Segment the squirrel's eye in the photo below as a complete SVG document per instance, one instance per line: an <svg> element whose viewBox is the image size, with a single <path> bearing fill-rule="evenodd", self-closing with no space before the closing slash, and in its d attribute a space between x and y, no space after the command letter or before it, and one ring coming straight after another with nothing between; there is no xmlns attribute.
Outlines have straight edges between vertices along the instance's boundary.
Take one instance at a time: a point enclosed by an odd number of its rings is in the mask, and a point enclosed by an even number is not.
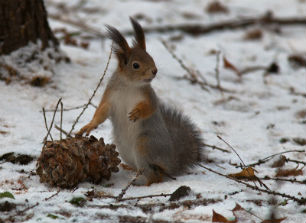
<svg viewBox="0 0 306 223"><path fill-rule="evenodd" d="M134 62L132 65L134 69L139 69L140 65L138 64L140 63Z"/></svg>

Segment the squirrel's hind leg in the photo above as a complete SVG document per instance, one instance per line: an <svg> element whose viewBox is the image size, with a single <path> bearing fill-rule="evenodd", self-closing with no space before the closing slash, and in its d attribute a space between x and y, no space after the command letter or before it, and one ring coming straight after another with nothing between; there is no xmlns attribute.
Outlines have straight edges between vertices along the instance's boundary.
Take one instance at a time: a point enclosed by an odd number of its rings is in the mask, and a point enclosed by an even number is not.
<svg viewBox="0 0 306 223"><path fill-rule="evenodd" d="M163 181L164 177L164 172L161 166L157 164L153 163L150 163L150 161L148 149L148 140L146 136L142 136L138 138L136 146L137 153L136 161L136 165L138 170L142 172L142 175L139 176L135 183L137 185L144 185L149 186L153 183L158 183Z"/></svg>

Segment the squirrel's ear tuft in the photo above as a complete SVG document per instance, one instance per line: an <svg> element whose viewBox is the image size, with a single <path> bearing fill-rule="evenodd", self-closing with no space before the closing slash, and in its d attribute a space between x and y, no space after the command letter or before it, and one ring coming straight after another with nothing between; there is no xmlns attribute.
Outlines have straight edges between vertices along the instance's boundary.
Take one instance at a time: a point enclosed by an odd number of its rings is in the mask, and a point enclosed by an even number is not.
<svg viewBox="0 0 306 223"><path fill-rule="evenodd" d="M107 25L106 24L107 32L107 37L111 39L115 44L115 46L114 51L117 56L119 60L119 65L121 66L125 66L123 65L127 64L128 58L130 54L130 48L126 40L120 32L115 28L111 26Z"/></svg>
<svg viewBox="0 0 306 223"><path fill-rule="evenodd" d="M130 20L133 26L133 28L135 32L135 36L136 42L135 40L134 45L138 45L141 48L145 50L146 50L146 48L145 37L144 32L141 26L136 20L131 17L130 16Z"/></svg>
<svg viewBox="0 0 306 223"><path fill-rule="evenodd" d="M107 37L111 39L117 45L117 49L115 49L116 53L118 51L122 51L122 53L128 53L130 50L130 48L126 40L120 32L115 28L111 26L107 25L106 24L107 32Z"/></svg>

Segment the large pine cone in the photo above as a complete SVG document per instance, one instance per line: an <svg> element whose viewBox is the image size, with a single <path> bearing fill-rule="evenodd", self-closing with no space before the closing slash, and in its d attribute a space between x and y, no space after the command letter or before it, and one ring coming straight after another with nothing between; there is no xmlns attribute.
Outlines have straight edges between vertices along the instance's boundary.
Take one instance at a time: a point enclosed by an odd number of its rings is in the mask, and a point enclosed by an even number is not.
<svg viewBox="0 0 306 223"><path fill-rule="evenodd" d="M43 149L41 154L37 162L37 173L40 177L40 181L45 182L52 186L57 186L67 188L75 187L79 182L88 181L95 183L99 183L103 179L109 180L112 172L118 172L119 170L118 166L120 160L113 144L109 145L108 143L106 146L102 137L98 140L93 136L88 137L69 138L55 141L48 141Z"/></svg>

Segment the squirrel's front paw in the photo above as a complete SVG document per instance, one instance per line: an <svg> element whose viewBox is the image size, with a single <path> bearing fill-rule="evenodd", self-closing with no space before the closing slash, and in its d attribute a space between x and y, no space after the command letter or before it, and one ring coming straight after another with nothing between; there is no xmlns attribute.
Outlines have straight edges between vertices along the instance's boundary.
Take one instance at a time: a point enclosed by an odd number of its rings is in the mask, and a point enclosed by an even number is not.
<svg viewBox="0 0 306 223"><path fill-rule="evenodd" d="M85 133L83 132L86 132L86 136L88 136L91 131L97 127L98 126L91 124L93 123L90 123L86 125L75 135L77 136L81 136Z"/></svg>
<svg viewBox="0 0 306 223"><path fill-rule="evenodd" d="M140 117L141 112L140 111L138 108L133 109L131 112L130 112L128 117L130 121L134 121L133 122L137 121Z"/></svg>

